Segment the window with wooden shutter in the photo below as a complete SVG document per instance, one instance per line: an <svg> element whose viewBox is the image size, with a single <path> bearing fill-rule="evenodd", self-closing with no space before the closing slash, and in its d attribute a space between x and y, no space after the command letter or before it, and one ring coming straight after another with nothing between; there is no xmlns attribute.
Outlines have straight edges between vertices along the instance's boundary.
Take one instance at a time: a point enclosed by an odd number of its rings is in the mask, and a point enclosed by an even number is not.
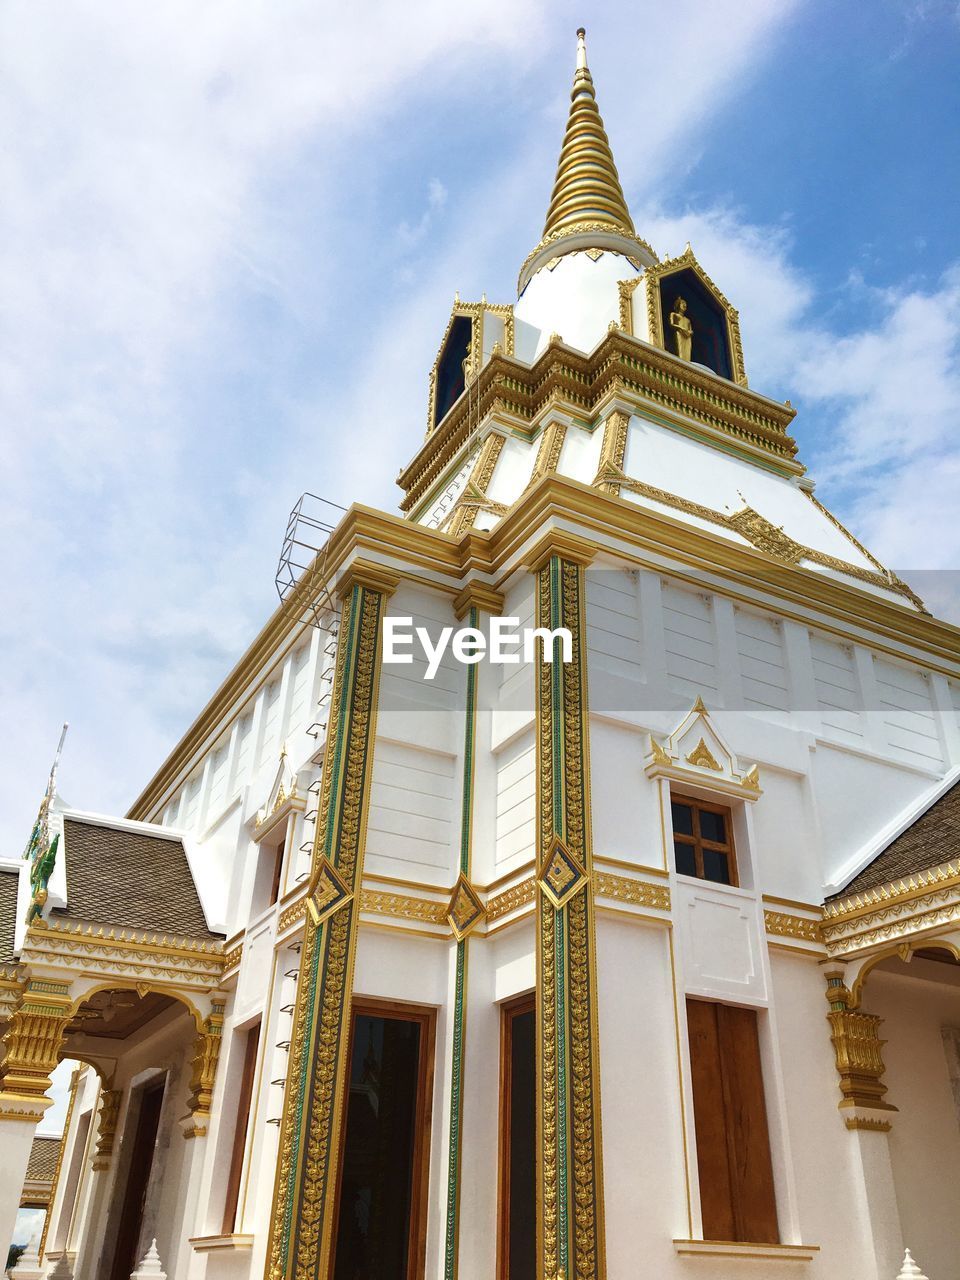
<svg viewBox="0 0 960 1280"><path fill-rule="evenodd" d="M732 814L728 808L679 795L672 795L671 808L676 871L680 874L734 886L738 884L736 861L732 831Z"/></svg>
<svg viewBox="0 0 960 1280"><path fill-rule="evenodd" d="M703 1232L703 1239L759 1243L780 1243L762 1074L756 1010L687 998L687 1012Z"/></svg>
<svg viewBox="0 0 960 1280"><path fill-rule="evenodd" d="M260 1021L241 1034L244 1038L243 1056L240 1083L234 1106L236 1118L225 1200L223 1227L223 1234L228 1235L234 1232L237 1222L241 1179L254 1084L260 1032Z"/></svg>

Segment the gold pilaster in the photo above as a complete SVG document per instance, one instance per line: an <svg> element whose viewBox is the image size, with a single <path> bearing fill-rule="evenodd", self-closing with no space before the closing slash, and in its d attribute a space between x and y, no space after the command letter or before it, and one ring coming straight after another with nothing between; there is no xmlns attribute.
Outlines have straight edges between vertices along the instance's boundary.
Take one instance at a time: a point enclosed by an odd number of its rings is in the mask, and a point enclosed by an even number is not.
<svg viewBox="0 0 960 1280"><path fill-rule="evenodd" d="M615 478L601 478L610 474L609 468L614 468L617 474L623 470L630 415L622 410L613 410L608 416L604 426L604 434L597 476L594 483L600 491L618 495L620 491L620 485Z"/></svg>
<svg viewBox="0 0 960 1280"><path fill-rule="evenodd" d="M99 1103L97 1145L95 1154L92 1161L92 1169L96 1171L104 1170L110 1167L123 1092L121 1089L101 1088Z"/></svg>
<svg viewBox="0 0 960 1280"><path fill-rule="evenodd" d="M329 1275L335 1226L336 1192L348 1065L349 1025L366 826L373 760L380 664L382 613L389 587L383 573L369 579L355 564L346 582L313 857L315 887L334 885L336 894L323 893L316 911L306 916L280 1139L280 1149L265 1273L268 1280L306 1280Z"/></svg>
<svg viewBox="0 0 960 1280"><path fill-rule="evenodd" d="M3 1057L0 1063L0 1119L18 1119L35 1123L52 1101L45 1096L50 1084L50 1076L57 1065L65 1031L72 1009L68 982L29 978L3 1039Z"/></svg>
<svg viewBox="0 0 960 1280"><path fill-rule="evenodd" d="M555 419L543 429L534 465L527 488L531 488L543 475L556 471L567 430L566 422Z"/></svg>
<svg viewBox="0 0 960 1280"><path fill-rule="evenodd" d="M496 514L503 514L505 508L500 504L492 503L485 497L506 438L498 433L492 433L486 439L480 449L463 493L456 503L449 527L449 532L456 537L460 536L464 531L473 527L478 513L483 510L495 509Z"/></svg>
<svg viewBox="0 0 960 1280"><path fill-rule="evenodd" d="M584 565L591 553L573 554L559 534L559 547L542 549L536 560L537 626L570 629L573 661L564 665L558 644L551 664L540 655L537 665L537 789L538 825L537 872L538 1279L600 1280L605 1271L592 863L589 800L589 758L585 644Z"/></svg>
<svg viewBox="0 0 960 1280"><path fill-rule="evenodd" d="M206 1018L196 1040L192 1065L193 1071L190 1084L191 1094L188 1105L194 1121L184 1130L184 1136L189 1138L206 1136L222 1042L223 1016L225 1005L221 1003L213 1003L211 1014Z"/></svg>
<svg viewBox="0 0 960 1280"><path fill-rule="evenodd" d="M883 1040L878 1036L882 1018L850 1008L854 997L844 983L842 972L828 971L826 997L831 1006L827 1018L830 1026L842 1098L839 1104L840 1109L853 1108L896 1112L897 1108L884 1100L888 1088L883 1082L885 1067L882 1056ZM889 1123L881 1120L871 1127L889 1128ZM849 1128L867 1127L858 1121L851 1125L848 1120Z"/></svg>

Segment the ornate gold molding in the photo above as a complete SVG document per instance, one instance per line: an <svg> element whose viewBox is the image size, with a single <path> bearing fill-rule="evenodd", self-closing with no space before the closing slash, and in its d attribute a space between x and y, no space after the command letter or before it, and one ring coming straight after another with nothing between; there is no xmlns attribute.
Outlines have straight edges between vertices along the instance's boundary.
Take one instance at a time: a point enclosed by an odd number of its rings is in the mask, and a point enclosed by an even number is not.
<svg viewBox="0 0 960 1280"><path fill-rule="evenodd" d="M305 924L288 1072L280 1134L280 1146L266 1266L268 1280L295 1280L326 1273L330 1264L345 1088L348 1072L349 1019L363 868L364 837L369 802L378 697L383 594L356 583L345 601L334 676L326 754L318 810L313 867L331 866L346 892L334 911L317 923L309 915Z"/></svg>
<svg viewBox="0 0 960 1280"><path fill-rule="evenodd" d="M528 878L489 898L487 905L487 917L488 923L493 923L504 916L529 904L533 903L536 895L536 881L532 878Z"/></svg>
<svg viewBox="0 0 960 1280"><path fill-rule="evenodd" d="M891 1121L884 1119L854 1115L845 1118L845 1125L848 1130L857 1131L890 1132L892 1128Z"/></svg>
<svg viewBox="0 0 960 1280"><path fill-rule="evenodd" d="M836 571L904 596L919 609L923 610L923 602L906 583L870 557L877 569L868 569L796 542L748 506L731 515L689 500L627 475L612 462L603 462L593 485L602 491L617 492L624 490L645 497L662 505L709 522L737 533L757 549L788 564L797 565L804 560ZM851 538L852 544L861 550L859 543Z"/></svg>
<svg viewBox="0 0 960 1280"><path fill-rule="evenodd" d="M195 1043L188 1109L194 1118L193 1124L185 1130L185 1137L202 1136L206 1133L206 1121L211 1113L213 1093L221 1049L225 1004L214 1001L211 1012L205 1020Z"/></svg>
<svg viewBox="0 0 960 1280"><path fill-rule="evenodd" d="M52 1073L59 1061L60 1051L72 1008L69 982L50 979L30 978L3 1038L3 1057L0 1063L0 1118L29 1120L36 1122L52 1100L46 1096Z"/></svg>
<svg viewBox="0 0 960 1280"><path fill-rule="evenodd" d="M455 615L461 621L473 608L495 614L502 613L504 606L504 595L487 583L476 579L470 579L455 597L453 603Z"/></svg>
<svg viewBox="0 0 960 1280"><path fill-rule="evenodd" d="M821 923L817 921L784 912L764 910L765 931L768 935L792 938L822 945Z"/></svg>
<svg viewBox="0 0 960 1280"><path fill-rule="evenodd" d="M884 1041L879 1038L879 1029L883 1020L878 1016L851 1009L853 998L839 971L828 971L826 997L831 1007L827 1017L830 1025L842 1098L840 1108L853 1107L896 1112L896 1108L884 1100L887 1089L882 1080L885 1068L881 1053Z"/></svg>
<svg viewBox="0 0 960 1280"><path fill-rule="evenodd" d="M633 310L634 300L633 296L643 277L639 275L631 279L618 281L619 301L619 326L621 330L632 336L636 336L635 328L633 320Z"/></svg>
<svg viewBox="0 0 960 1280"><path fill-rule="evenodd" d="M456 538L473 525L478 511L492 507L498 507L497 515L507 510L500 504L490 504L485 495L494 473L496 465L505 443L505 436L493 431L486 439L480 449L464 491L457 500L449 518L449 533Z"/></svg>
<svg viewBox="0 0 960 1280"><path fill-rule="evenodd" d="M898 881L827 903L824 908L823 937L828 953L834 956L847 956L910 938L935 928L956 927L960 922L960 862L954 860Z"/></svg>
<svg viewBox="0 0 960 1280"><path fill-rule="evenodd" d="M600 491L619 496L620 486L616 480L608 478L610 472L622 472L624 464L627 435L631 416L625 410L615 409L608 416L604 426L604 434L597 476L593 482Z"/></svg>
<svg viewBox="0 0 960 1280"><path fill-rule="evenodd" d="M108 1169L111 1161L123 1093L123 1089L112 1089L101 1086L99 1102L97 1144L91 1167L96 1171Z"/></svg>
<svg viewBox="0 0 960 1280"><path fill-rule="evenodd" d="M623 397L649 401L682 415L691 430L700 424L763 453L766 466L789 476L802 473L803 467L795 460L796 444L785 430L795 415L792 408L779 406L742 386L706 372L615 329L588 356L551 342L532 367L499 354L491 357L476 379L472 398L461 397L397 480L405 494L400 504L403 511L412 511L463 449L477 424L493 413L507 417L520 431L526 422L531 432L538 417L549 407L563 407L579 418L593 418L613 390Z"/></svg>
<svg viewBox="0 0 960 1280"><path fill-rule="evenodd" d="M572 661L564 664L537 660L537 884L537 991L538 1153L538 1275L597 1280L605 1274L605 1263L594 930L590 818L588 718L584 639L583 564L554 554L536 569L536 621L542 627L568 626L572 637Z"/></svg>
<svg viewBox="0 0 960 1280"><path fill-rule="evenodd" d="M361 894L361 911L393 918L412 920L431 925L446 925L449 907L446 902L439 902L428 899L383 891L364 889Z"/></svg>
<svg viewBox="0 0 960 1280"><path fill-rule="evenodd" d="M609 898L635 906L645 907L667 912L671 910L671 896L669 886L649 883L643 880L595 871L593 877L593 882L596 895Z"/></svg>
<svg viewBox="0 0 960 1280"><path fill-rule="evenodd" d="M36 965L55 966L81 976L93 971L104 977L116 977L121 985L142 982L168 984L204 991L218 985L223 971L223 943L105 926L39 920L27 929L22 954L24 962Z"/></svg>
<svg viewBox="0 0 960 1280"><path fill-rule="evenodd" d="M567 429L567 424L555 418L543 429L530 479L526 489L533 487L543 475L556 472Z"/></svg>

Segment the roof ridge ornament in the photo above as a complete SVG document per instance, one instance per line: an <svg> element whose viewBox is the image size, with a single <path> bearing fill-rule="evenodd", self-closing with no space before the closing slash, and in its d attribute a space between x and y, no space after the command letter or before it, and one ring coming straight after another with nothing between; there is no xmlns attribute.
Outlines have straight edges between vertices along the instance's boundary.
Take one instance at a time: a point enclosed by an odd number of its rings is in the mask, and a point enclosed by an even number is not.
<svg viewBox="0 0 960 1280"><path fill-rule="evenodd" d="M520 293L545 259L580 250L608 250L639 258L645 265L657 262L657 256L646 242L637 237L625 198L607 134L597 105L592 76L587 61L584 29L577 30L577 58L568 119L559 158L555 182L541 240L521 269L519 285Z"/></svg>

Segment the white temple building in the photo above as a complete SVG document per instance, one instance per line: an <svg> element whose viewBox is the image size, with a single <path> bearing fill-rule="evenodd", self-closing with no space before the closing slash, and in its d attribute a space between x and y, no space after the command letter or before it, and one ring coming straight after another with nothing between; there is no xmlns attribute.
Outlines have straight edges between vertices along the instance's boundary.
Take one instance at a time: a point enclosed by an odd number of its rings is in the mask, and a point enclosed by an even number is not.
<svg viewBox="0 0 960 1280"><path fill-rule="evenodd" d="M543 237L521 268L516 302L455 302L429 382L427 434L401 475L398 514L353 505L123 818L67 809L49 787L26 862L0 869L0 1248L13 1236L19 1204L49 1201L42 1241L12 1275L127 1280L152 1246L168 1280L626 1280L666 1278L897 1280L907 1245L929 1280L960 1280L960 630L939 620L818 501L794 440L794 410L749 384L737 313L690 248L662 259L634 229L598 109L581 32L568 121ZM571 633L571 659L461 662L447 646L432 679L416 641L407 663L386 660L384 620L409 619L437 642L442 628L488 630L500 618ZM64 1058L76 1063L64 1136L54 1150L34 1147L52 1070Z"/></svg>

